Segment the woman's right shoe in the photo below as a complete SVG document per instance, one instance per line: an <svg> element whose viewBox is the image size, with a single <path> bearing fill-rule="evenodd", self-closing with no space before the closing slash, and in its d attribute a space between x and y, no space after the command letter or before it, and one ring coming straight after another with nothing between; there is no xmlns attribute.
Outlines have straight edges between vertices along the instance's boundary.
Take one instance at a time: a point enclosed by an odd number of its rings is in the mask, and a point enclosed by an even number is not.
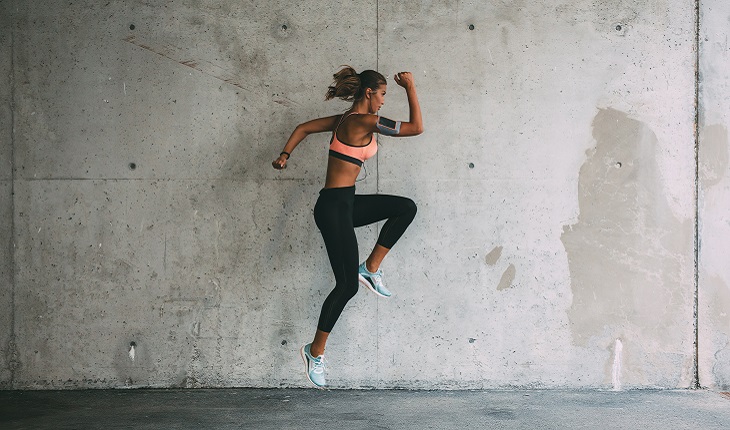
<svg viewBox="0 0 730 430"><path fill-rule="evenodd" d="M326 386L325 373L325 363L324 354L317 357L313 357L310 352L311 347L311 343L303 346L300 352L305 365L305 371L310 382L320 389Z"/></svg>
<svg viewBox="0 0 730 430"><path fill-rule="evenodd" d="M373 292L378 295L386 298L391 296L391 292L384 286L382 279L383 274L382 269L378 269L375 273L368 272L364 261L358 268L359 276L359 283Z"/></svg>

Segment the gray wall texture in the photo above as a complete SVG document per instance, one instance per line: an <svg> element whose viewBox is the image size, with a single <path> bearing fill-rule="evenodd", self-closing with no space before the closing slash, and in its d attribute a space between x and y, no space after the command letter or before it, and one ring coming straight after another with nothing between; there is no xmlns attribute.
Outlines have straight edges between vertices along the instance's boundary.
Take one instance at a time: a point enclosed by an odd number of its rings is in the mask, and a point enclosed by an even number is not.
<svg viewBox="0 0 730 430"><path fill-rule="evenodd" d="M10 2L0 2L0 62L0 364L0 389L12 388L13 372L14 364L17 360L14 356L13 321L13 290L14 280L12 227L13 221L13 198L12 194L13 184L12 161L13 157L12 136L12 118L11 95L13 84L12 52L13 42L13 35Z"/></svg>
<svg viewBox="0 0 730 430"><path fill-rule="evenodd" d="M699 158L698 173L699 195L698 203L699 237L700 242L698 263L699 279L698 303L699 361L699 372L700 382L715 387L730 389L730 265L727 258L730 238L730 185L728 131L730 123L730 83L727 78L730 67L730 47L727 42L730 31L730 3L721 0L703 1L699 42L700 49L699 76Z"/></svg>
<svg viewBox="0 0 730 430"><path fill-rule="evenodd" d="M364 292L354 297L333 332L328 346L329 380L334 387L477 388L638 388L730 387L730 275L725 252L730 233L728 36L729 4L723 1L558 0L554 1L369 0L350 4L310 1L29 1L1 1L0 65L1 174L0 387L11 388L306 386L297 349L313 335L320 307L334 280L311 212L324 176L329 135L311 136L296 149L285 172L274 171L270 164L297 123L346 110L346 102L323 102L324 92L339 64L376 69L387 75L407 69L415 74L427 132L411 139L381 138L378 157L368 162L357 190L408 195L420 205L417 219L383 264L394 297L386 301ZM383 115L407 119L405 93L391 82ZM378 225L358 230L363 257L375 241Z"/></svg>

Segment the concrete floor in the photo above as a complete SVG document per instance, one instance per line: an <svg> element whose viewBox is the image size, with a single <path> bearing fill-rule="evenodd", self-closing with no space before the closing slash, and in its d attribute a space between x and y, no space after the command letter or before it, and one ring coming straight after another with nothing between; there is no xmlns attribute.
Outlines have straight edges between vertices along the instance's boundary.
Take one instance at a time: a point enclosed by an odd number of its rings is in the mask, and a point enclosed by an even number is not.
<svg viewBox="0 0 730 430"><path fill-rule="evenodd" d="M226 389L198 390L109 390L87 391L0 391L0 429L82 429L93 428L116 429L364 429L579 429L730 429L730 396L709 391L351 391Z"/></svg>
<svg viewBox="0 0 730 430"><path fill-rule="evenodd" d="M80 429L93 428L116 429L322 429L574 429L730 429L730 396L710 391L446 391L326 391L287 389L198 389L194 390L107 390L85 391L0 391L0 429Z"/></svg>

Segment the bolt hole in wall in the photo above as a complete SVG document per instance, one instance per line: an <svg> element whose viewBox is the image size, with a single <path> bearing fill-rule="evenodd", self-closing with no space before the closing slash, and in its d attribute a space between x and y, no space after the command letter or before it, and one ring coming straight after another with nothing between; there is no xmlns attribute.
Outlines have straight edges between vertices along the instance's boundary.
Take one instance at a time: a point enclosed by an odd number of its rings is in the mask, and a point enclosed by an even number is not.
<svg viewBox="0 0 730 430"><path fill-rule="evenodd" d="M475 167L474 163L469 163L468 165L469 169L473 169Z"/></svg>
<svg viewBox="0 0 730 430"><path fill-rule="evenodd" d="M622 36L626 35L627 30L628 32L628 27L624 24L620 22L616 22L612 24L612 29L613 29L617 35Z"/></svg>
<svg viewBox="0 0 730 430"><path fill-rule="evenodd" d="M471 23L468 27L469 30L474 30L475 28L476 27L472 24Z"/></svg>
<svg viewBox="0 0 730 430"><path fill-rule="evenodd" d="M133 171L133 169L134 171L137 167L136 163L132 163L134 162L130 163L129 162L128 168L129 166L129 169Z"/></svg>
<svg viewBox="0 0 730 430"><path fill-rule="evenodd" d="M135 29L135 25L133 24L132 23L129 27L130 30L134 30Z"/></svg>

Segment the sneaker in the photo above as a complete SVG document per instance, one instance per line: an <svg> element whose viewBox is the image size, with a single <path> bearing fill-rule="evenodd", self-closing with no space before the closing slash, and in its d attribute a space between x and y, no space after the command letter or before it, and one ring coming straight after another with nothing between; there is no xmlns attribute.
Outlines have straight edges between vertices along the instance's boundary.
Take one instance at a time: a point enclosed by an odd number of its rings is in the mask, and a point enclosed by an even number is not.
<svg viewBox="0 0 730 430"><path fill-rule="evenodd" d="M390 297L391 293L384 285L382 281L382 276L383 274L382 269L378 269L375 273L370 273L367 269L364 261L359 267L359 280L360 284L369 289L376 294L382 297Z"/></svg>
<svg viewBox="0 0 730 430"><path fill-rule="evenodd" d="M310 382L314 384L316 387L321 388L326 386L325 375L324 376L325 368L325 360L323 354L315 358L310 354L311 343L304 345L301 349L301 355L305 365L305 371Z"/></svg>

